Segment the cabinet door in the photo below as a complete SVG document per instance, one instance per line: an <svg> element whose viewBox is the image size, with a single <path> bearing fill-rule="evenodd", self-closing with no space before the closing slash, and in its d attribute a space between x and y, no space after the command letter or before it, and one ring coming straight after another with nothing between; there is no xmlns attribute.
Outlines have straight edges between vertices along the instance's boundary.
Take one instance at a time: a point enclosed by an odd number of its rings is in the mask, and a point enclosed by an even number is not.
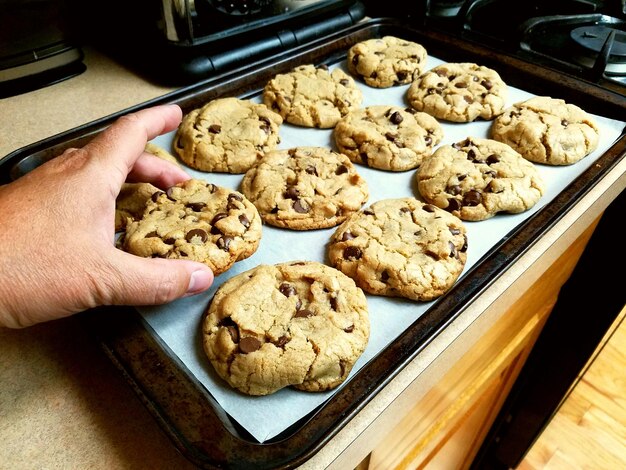
<svg viewBox="0 0 626 470"><path fill-rule="evenodd" d="M560 288L570 275L594 229L596 224L592 224L515 304L511 305L497 323L491 327L447 374L407 415L359 467L371 470L405 469L463 469L468 468L528 356L557 299Z"/></svg>

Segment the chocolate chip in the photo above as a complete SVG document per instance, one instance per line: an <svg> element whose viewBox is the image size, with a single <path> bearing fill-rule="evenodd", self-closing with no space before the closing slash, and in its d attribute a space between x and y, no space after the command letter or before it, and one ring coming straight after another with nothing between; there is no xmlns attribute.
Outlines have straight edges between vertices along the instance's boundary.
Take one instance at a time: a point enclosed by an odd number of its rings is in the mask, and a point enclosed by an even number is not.
<svg viewBox="0 0 626 470"><path fill-rule="evenodd" d="M150 238L157 237L159 236L157 232L156 231L152 231L145 235L145 238Z"/></svg>
<svg viewBox="0 0 626 470"><path fill-rule="evenodd" d="M427 146L432 144L432 138L430 136L426 136L424 139L424 141Z"/></svg>
<svg viewBox="0 0 626 470"><path fill-rule="evenodd" d="M228 217L228 214L223 212L216 214L213 218L210 223L211 225L215 225L218 221Z"/></svg>
<svg viewBox="0 0 626 470"><path fill-rule="evenodd" d="M345 248L343 252L343 255L344 259L359 259L362 257L363 253L361 249L357 247L353 246L348 246L350 247Z"/></svg>
<svg viewBox="0 0 626 470"><path fill-rule="evenodd" d="M242 353L247 354L255 351L260 349L262 344L260 340L251 336L246 337L242 337L239 343L239 348Z"/></svg>
<svg viewBox="0 0 626 470"><path fill-rule="evenodd" d="M176 200L173 195L174 193L175 186L171 187L166 190L166 194L169 199L173 201L177 201Z"/></svg>
<svg viewBox="0 0 626 470"><path fill-rule="evenodd" d="M293 203L293 207L296 212L301 213L308 213L310 209L307 204L300 199L298 199Z"/></svg>
<svg viewBox="0 0 626 470"><path fill-rule="evenodd" d="M376 79L378 75L376 71L375 71L371 73L369 78Z"/></svg>
<svg viewBox="0 0 626 470"><path fill-rule="evenodd" d="M309 174L313 175L318 176L318 174L315 166L309 165L305 170L306 173Z"/></svg>
<svg viewBox="0 0 626 470"><path fill-rule="evenodd" d="M426 204L423 206L423 210L430 213L434 213L436 210L436 206L435 206L431 204Z"/></svg>
<svg viewBox="0 0 626 470"><path fill-rule="evenodd" d="M349 80L344 78L339 81L340 84L344 86L348 86L350 82L349 81Z"/></svg>
<svg viewBox="0 0 626 470"><path fill-rule="evenodd" d="M172 237L166 238L168 239L163 240L165 244L172 245L174 245L176 241L176 239Z"/></svg>
<svg viewBox="0 0 626 470"><path fill-rule="evenodd" d="M352 64L357 65L359 61L360 57L360 54L355 54L352 59Z"/></svg>
<svg viewBox="0 0 626 470"><path fill-rule="evenodd" d="M188 203L186 206L190 208L192 211L197 212L201 212L204 207L206 207L206 204L203 202L196 202L194 203Z"/></svg>
<svg viewBox="0 0 626 470"><path fill-rule="evenodd" d="M157 202L158 197L167 193L164 192L162 191L156 191L156 192L152 194L151 198L153 202Z"/></svg>
<svg viewBox="0 0 626 470"><path fill-rule="evenodd" d="M463 205L466 206L475 206L479 205L482 201L482 193L476 190L470 190L464 195L463 200Z"/></svg>
<svg viewBox="0 0 626 470"><path fill-rule="evenodd" d="M228 251L229 249L230 244L233 239L229 236L223 236L218 239L216 243L217 247L223 250L224 251Z"/></svg>
<svg viewBox="0 0 626 470"><path fill-rule="evenodd" d="M346 232L344 232L342 236L341 241L347 241L355 238L357 237L350 232L348 231Z"/></svg>
<svg viewBox="0 0 626 470"><path fill-rule="evenodd" d="M354 330L354 325L351 325L347 327L342 330L347 333L352 333Z"/></svg>
<svg viewBox="0 0 626 470"><path fill-rule="evenodd" d="M412 210L408 207L401 207L400 209L400 213L403 214L410 213L411 211Z"/></svg>
<svg viewBox="0 0 626 470"><path fill-rule="evenodd" d="M330 297L329 302L330 300L330 305L332 310L337 311L338 303L337 299L334 297Z"/></svg>
<svg viewBox="0 0 626 470"><path fill-rule="evenodd" d="M492 82L490 80L486 79L481 82L481 85L488 90L490 90L493 86Z"/></svg>
<svg viewBox="0 0 626 470"><path fill-rule="evenodd" d="M319 64L317 67L317 69L325 70L327 71L329 69L327 64Z"/></svg>
<svg viewBox="0 0 626 470"><path fill-rule="evenodd" d="M286 190L283 193L283 197L287 199L297 200L300 194L298 189L294 186L288 186Z"/></svg>
<svg viewBox="0 0 626 470"><path fill-rule="evenodd" d="M368 208L369 209L365 209L363 212L364 215L373 216L375 215L374 211Z"/></svg>
<svg viewBox="0 0 626 470"><path fill-rule="evenodd" d="M495 154L492 154L488 156L486 160L486 163L490 165L496 163L497 163L500 161L500 157L499 156Z"/></svg>
<svg viewBox="0 0 626 470"><path fill-rule="evenodd" d="M457 199L451 198L449 199L448 200L448 205L445 209L449 212L452 212L457 211L461 209L461 205L459 201Z"/></svg>
<svg viewBox="0 0 626 470"><path fill-rule="evenodd" d="M561 122L561 124L563 127L567 127L569 124L570 123L566 120L564 118Z"/></svg>
<svg viewBox="0 0 626 470"><path fill-rule="evenodd" d="M240 195L234 193L230 193L227 198L227 199L229 202L233 200L242 201L243 201L243 197Z"/></svg>
<svg viewBox="0 0 626 470"><path fill-rule="evenodd" d="M408 73L404 71L400 71L396 74L399 81L402 82L408 77Z"/></svg>
<svg viewBox="0 0 626 470"><path fill-rule="evenodd" d="M467 84L464 82L458 82L457 84L456 82L454 86L457 88L467 88Z"/></svg>
<svg viewBox="0 0 626 470"><path fill-rule="evenodd" d="M452 235L459 235L461 232L461 230L457 228L451 227L449 227L449 229Z"/></svg>
<svg viewBox="0 0 626 470"><path fill-rule="evenodd" d="M472 104L474 101L474 99L472 97L468 96L463 96L463 98L468 104Z"/></svg>
<svg viewBox="0 0 626 470"><path fill-rule="evenodd" d="M468 244L467 237L464 233L464 243L460 251L462 252L466 252L468 247Z"/></svg>
<svg viewBox="0 0 626 470"><path fill-rule="evenodd" d="M214 134L218 134L221 133L221 126L218 124L213 124L209 126L209 132Z"/></svg>
<svg viewBox="0 0 626 470"><path fill-rule="evenodd" d="M290 340L289 336L283 335L275 341L272 343L276 346L280 348L284 347Z"/></svg>
<svg viewBox="0 0 626 470"><path fill-rule="evenodd" d="M243 226L247 229L250 225L250 221L245 214L240 214L242 215L239 215L238 219Z"/></svg>
<svg viewBox="0 0 626 470"><path fill-rule="evenodd" d="M307 318L314 315L314 312L310 310L306 309L297 310L294 316L296 318Z"/></svg>
<svg viewBox="0 0 626 470"><path fill-rule="evenodd" d="M389 274L387 270L385 270L381 273L381 276L380 280L385 283L389 280Z"/></svg>
<svg viewBox="0 0 626 470"><path fill-rule="evenodd" d="M288 283L284 282L279 286L279 290L284 296L289 297L292 295L296 295L296 290L294 286Z"/></svg>
<svg viewBox="0 0 626 470"><path fill-rule="evenodd" d="M461 194L462 190L461 186L459 185L458 185L447 186L446 191L447 193L453 195L457 195Z"/></svg>
<svg viewBox="0 0 626 470"><path fill-rule="evenodd" d="M186 233L185 238L187 242L191 242L194 237L198 237L202 243L206 242L207 238L208 240L208 235L206 231L202 229L193 229Z"/></svg>
<svg viewBox="0 0 626 470"><path fill-rule="evenodd" d="M456 255L456 248L454 244L450 241L448 242L450 250L450 255L451 257L455 257Z"/></svg>
<svg viewBox="0 0 626 470"><path fill-rule="evenodd" d="M411 107L407 107L406 109L405 107L405 112L411 113L412 114L416 114L417 112L417 110Z"/></svg>
<svg viewBox="0 0 626 470"><path fill-rule="evenodd" d="M344 174L348 172L349 171L347 167L345 165L341 164L342 165L339 165L335 171L335 174L338 175Z"/></svg>
<svg viewBox="0 0 626 470"><path fill-rule="evenodd" d="M403 118L399 111L395 111L392 115L391 113L390 120L391 122L396 125L400 124L403 120Z"/></svg>

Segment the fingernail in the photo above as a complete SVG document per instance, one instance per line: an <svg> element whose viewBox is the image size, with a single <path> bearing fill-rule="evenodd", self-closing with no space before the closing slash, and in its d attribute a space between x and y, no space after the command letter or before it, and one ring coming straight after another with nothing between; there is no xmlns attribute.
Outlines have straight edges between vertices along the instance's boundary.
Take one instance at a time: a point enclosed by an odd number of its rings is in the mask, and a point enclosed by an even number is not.
<svg viewBox="0 0 626 470"><path fill-rule="evenodd" d="M186 294L191 295L201 292L209 288L213 281L213 276L211 272L206 270L197 270L192 273L190 279L189 285Z"/></svg>

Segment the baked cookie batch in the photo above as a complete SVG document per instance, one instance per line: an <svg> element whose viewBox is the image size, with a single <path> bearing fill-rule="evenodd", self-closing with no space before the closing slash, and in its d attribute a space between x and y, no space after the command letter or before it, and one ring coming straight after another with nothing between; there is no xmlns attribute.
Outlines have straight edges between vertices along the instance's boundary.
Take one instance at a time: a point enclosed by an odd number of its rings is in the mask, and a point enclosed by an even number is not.
<svg viewBox="0 0 626 470"><path fill-rule="evenodd" d="M306 64L272 77L263 88L261 103L233 97L217 98L186 114L175 135L172 154L153 146L145 150L167 160L179 160L198 171L242 174L240 188L225 188L197 178L164 190L145 183L124 185L116 203L116 230L122 232L117 247L139 256L197 260L207 264L217 276L254 254L262 240L262 225L270 225L293 233L332 228L326 248L328 264L302 260L270 265L260 264L225 281L216 291L202 321L203 350L218 375L233 388L247 395L268 395L288 386L305 391L329 391L344 382L368 343L371 332L365 293L423 301L435 300L451 289L465 268L468 249L466 222L479 222L504 213L520 213L531 209L547 190L536 165L572 165L596 149L600 134L590 115L573 104L543 95L507 107L508 86L494 69L475 63L445 63L428 69L426 48L419 44L389 35L356 43L347 50L346 70ZM384 172L414 171L415 197L370 201L368 182L358 173L361 166ZM333 149L305 144L287 149L278 149L282 123L308 128L331 129ZM381 104L362 107L363 93L357 83L376 89L406 85L406 107ZM443 123L467 123L477 120L491 121L488 139L469 135L457 142L445 143Z"/></svg>

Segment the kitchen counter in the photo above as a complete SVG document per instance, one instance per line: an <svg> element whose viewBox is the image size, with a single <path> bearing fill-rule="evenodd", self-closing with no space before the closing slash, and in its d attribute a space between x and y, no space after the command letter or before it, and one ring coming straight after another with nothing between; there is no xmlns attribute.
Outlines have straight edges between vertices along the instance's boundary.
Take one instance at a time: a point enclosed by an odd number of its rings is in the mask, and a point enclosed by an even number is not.
<svg viewBox="0 0 626 470"><path fill-rule="evenodd" d="M91 468L98 469L125 468L175 469L194 468L177 450L93 339L86 335L77 316L21 330L0 330L0 468ZM598 218L606 207L626 186L626 161L621 161L571 210L484 291L342 429L302 467L343 469L357 466L400 422L409 409L428 394L456 364L505 313ZM173 91L149 82L93 50L85 48L87 71L69 80L26 94L0 100L0 156L5 155L28 144Z"/></svg>

